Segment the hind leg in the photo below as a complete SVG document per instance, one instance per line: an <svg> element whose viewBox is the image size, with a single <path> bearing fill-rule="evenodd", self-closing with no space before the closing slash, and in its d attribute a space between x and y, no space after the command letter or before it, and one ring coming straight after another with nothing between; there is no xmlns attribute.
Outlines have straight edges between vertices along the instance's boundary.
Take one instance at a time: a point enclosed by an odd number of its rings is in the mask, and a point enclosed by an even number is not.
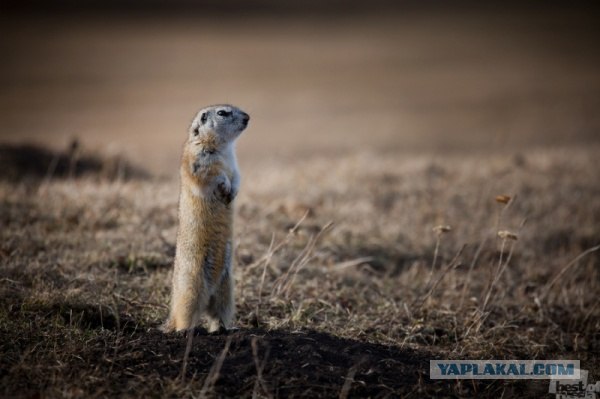
<svg viewBox="0 0 600 399"><path fill-rule="evenodd" d="M169 317L162 327L163 332L182 331L192 329L200 324L204 309L207 307L207 300L202 294L198 297L177 298L173 303Z"/></svg>
<svg viewBox="0 0 600 399"><path fill-rule="evenodd" d="M205 288L200 279L195 276L186 275L184 279L179 276L174 277L170 312L169 317L162 327L163 332L181 331L191 329L200 324L202 316L209 303Z"/></svg>
<svg viewBox="0 0 600 399"><path fill-rule="evenodd" d="M230 269L228 267L221 281L210 300L208 304L208 315L210 316L209 331L214 332L218 330L222 327L228 330L232 328L235 314L234 291L234 279Z"/></svg>

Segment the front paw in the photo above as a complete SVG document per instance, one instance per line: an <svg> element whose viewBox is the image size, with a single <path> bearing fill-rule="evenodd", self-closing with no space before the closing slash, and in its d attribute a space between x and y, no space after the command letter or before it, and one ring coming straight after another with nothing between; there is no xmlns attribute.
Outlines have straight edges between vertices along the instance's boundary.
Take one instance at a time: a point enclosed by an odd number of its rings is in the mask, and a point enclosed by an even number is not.
<svg viewBox="0 0 600 399"><path fill-rule="evenodd" d="M234 199L234 194L232 189L229 183L227 182L220 182L217 186L216 191L216 195L217 199L227 205L228 204Z"/></svg>

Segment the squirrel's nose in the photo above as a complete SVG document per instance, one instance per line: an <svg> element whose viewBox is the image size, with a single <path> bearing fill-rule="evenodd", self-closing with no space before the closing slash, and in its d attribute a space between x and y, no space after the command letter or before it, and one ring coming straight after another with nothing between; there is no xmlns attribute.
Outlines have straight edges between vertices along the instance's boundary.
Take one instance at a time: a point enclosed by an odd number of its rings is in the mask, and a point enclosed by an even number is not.
<svg viewBox="0 0 600 399"><path fill-rule="evenodd" d="M243 113L242 115L242 119L245 125L246 124L247 124L250 119L250 117L247 113Z"/></svg>

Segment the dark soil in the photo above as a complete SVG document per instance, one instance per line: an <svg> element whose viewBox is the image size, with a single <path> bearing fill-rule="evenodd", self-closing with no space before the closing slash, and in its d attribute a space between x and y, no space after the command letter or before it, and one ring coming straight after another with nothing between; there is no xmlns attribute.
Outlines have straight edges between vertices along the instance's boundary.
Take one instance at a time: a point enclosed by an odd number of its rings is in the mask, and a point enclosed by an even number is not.
<svg viewBox="0 0 600 399"><path fill-rule="evenodd" d="M180 379L187 338L182 334L164 334L153 327L143 327L127 314L111 315L111 310L100 307L60 304L49 306L13 306L3 303L2 307L13 315L12 321L0 329L2 351L5 355L0 366L1 394L9 397L100 396L156 397L197 395L206 389L205 395L219 397L338 397L343 390L350 397L501 397L504 391L504 397L541 397L545 391L547 382L518 382L505 386L503 382L471 382L461 384L454 381L429 381L429 360L439 357L430 352L347 339L310 330L291 331L285 330L241 329L226 333L210 334L199 328L195 333L184 382ZM218 358L229 340L229 346L220 369L214 370ZM216 378L214 386L206 385L211 376ZM52 356L57 364L48 361Z"/></svg>

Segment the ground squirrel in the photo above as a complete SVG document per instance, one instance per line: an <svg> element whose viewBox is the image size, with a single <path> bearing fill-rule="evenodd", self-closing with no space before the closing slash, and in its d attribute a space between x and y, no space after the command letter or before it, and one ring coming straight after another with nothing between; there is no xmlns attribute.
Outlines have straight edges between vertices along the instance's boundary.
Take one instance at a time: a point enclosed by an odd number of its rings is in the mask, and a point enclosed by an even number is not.
<svg viewBox="0 0 600 399"><path fill-rule="evenodd" d="M179 204L179 220L172 286L170 314L162 329L166 332L190 329L198 325L204 315L210 320L209 331L215 331L221 326L227 329L231 328L235 311L234 300L234 281L232 265L232 253L233 201L239 189L240 179L235 153L234 142L247 126L249 115L232 105L215 105L200 110L191 125L188 139L184 147L180 171L181 185Z"/></svg>

